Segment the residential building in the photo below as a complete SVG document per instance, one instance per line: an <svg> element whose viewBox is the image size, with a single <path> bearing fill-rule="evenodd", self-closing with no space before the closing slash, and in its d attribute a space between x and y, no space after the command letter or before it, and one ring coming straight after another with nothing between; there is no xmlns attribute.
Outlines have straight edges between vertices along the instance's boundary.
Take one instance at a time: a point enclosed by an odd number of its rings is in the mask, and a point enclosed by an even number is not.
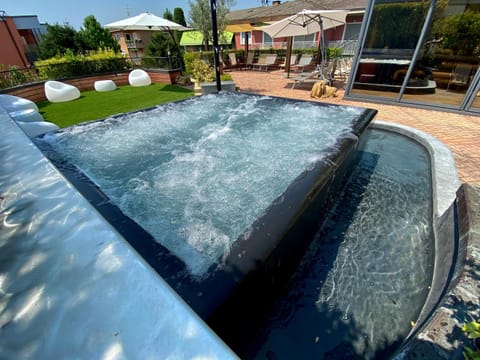
<svg viewBox="0 0 480 360"><path fill-rule="evenodd" d="M151 38L154 33L153 31L137 30L114 30L110 33L117 41L119 43L122 54L130 58L135 62L139 62L144 54L147 45L151 42Z"/></svg>
<svg viewBox="0 0 480 360"><path fill-rule="evenodd" d="M277 38L273 39L258 27L277 21L305 10L348 10L349 12L346 19L346 23L325 31L325 39L327 46L331 42L337 46L341 43L351 43L355 44L359 34L365 8L368 0L296 0L286 2L276 1L272 1L272 5L233 11L229 13L229 25L226 29L232 31L238 30L235 35L235 49L245 49L247 42L249 49L287 48L287 38ZM319 33L305 36L295 36L293 39L293 48L308 48L317 47L320 37ZM353 55L351 45L346 51ZM247 31L240 31L243 27Z"/></svg>
<svg viewBox="0 0 480 360"><path fill-rule="evenodd" d="M12 16L7 16L4 11L0 11L0 42L2 45L2 50L0 53L0 64L6 66L28 67L36 60L38 52L38 46L41 41L42 35L46 33L46 24L40 24L36 15Z"/></svg>

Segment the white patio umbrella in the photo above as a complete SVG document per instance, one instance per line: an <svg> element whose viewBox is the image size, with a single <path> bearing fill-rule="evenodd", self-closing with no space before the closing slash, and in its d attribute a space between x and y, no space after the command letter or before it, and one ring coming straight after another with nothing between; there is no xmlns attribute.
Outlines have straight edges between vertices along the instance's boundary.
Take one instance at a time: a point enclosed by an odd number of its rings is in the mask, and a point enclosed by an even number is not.
<svg viewBox="0 0 480 360"><path fill-rule="evenodd" d="M321 37L320 41L319 52L321 52L322 62L324 61L325 57L324 34L323 35L324 30L345 24L346 16L348 12L347 10L302 10L301 12L278 21L266 26L261 29L273 38L284 37L289 37L313 34L319 32ZM287 60L291 57L287 50Z"/></svg>
<svg viewBox="0 0 480 360"><path fill-rule="evenodd" d="M155 15L149 12L145 12L133 17L128 18L104 25L106 26L104 27L112 31L119 30L131 30L160 31L183 30L190 30L190 29L171 21Z"/></svg>

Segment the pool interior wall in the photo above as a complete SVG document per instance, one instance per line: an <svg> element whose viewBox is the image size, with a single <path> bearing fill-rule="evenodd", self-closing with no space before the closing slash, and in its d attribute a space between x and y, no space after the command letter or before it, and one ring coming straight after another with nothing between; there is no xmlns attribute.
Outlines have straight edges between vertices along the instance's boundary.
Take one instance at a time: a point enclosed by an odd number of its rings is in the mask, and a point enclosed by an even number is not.
<svg viewBox="0 0 480 360"><path fill-rule="evenodd" d="M2 164L0 171L0 213L4 225L0 229L7 261L2 261L3 318L4 334L0 340L3 359L27 354L26 358L75 356L87 358L101 354L143 355L159 357L182 354L188 357L206 355L219 358L236 357L169 287L130 247L116 231L103 219L44 157L4 110L0 109ZM372 125L402 133L426 143L433 158L435 209L439 232L443 233L441 225L458 216L462 220L463 212L457 210L456 193L459 184L451 154L437 140L408 128L376 122ZM457 256L457 262L449 269L451 284L446 284L443 276L437 272L435 278L439 281L437 299L432 302L432 307L425 310L424 321L419 322L399 356L404 357L419 347L412 346L428 325L435 309L461 274L465 245L464 236L457 237L457 248L450 244L452 238L445 236L446 245ZM463 234L468 233L468 224L463 223ZM63 236L52 236L53 229ZM94 328L101 336L89 333ZM141 337L142 347L137 342Z"/></svg>

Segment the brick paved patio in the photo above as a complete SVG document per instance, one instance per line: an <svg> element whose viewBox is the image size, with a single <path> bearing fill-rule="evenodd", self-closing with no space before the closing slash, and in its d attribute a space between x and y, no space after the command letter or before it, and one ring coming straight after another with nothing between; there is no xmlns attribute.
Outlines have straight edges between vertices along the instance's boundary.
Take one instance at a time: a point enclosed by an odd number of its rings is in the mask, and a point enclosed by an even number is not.
<svg viewBox="0 0 480 360"><path fill-rule="evenodd" d="M283 71L262 72L254 71L234 71L230 73L240 90L260 94L308 100L373 108L379 110L376 119L384 121L393 122L416 128L432 135L448 146L454 155L459 177L462 183L469 183L473 185L480 185L480 116L454 114L454 113L372 103L367 102L349 101L343 99L344 90L339 88L338 97L317 100L310 97L311 84L292 89L292 80L286 79Z"/></svg>

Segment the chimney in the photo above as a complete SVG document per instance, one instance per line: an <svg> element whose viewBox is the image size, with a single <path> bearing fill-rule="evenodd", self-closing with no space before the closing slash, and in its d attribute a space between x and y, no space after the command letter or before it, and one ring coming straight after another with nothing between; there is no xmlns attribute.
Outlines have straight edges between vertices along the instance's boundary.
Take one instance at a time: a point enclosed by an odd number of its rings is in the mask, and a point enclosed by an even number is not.
<svg viewBox="0 0 480 360"><path fill-rule="evenodd" d="M279 5L281 4L281 1L279 0L275 0L273 1L272 2L272 6Z"/></svg>

